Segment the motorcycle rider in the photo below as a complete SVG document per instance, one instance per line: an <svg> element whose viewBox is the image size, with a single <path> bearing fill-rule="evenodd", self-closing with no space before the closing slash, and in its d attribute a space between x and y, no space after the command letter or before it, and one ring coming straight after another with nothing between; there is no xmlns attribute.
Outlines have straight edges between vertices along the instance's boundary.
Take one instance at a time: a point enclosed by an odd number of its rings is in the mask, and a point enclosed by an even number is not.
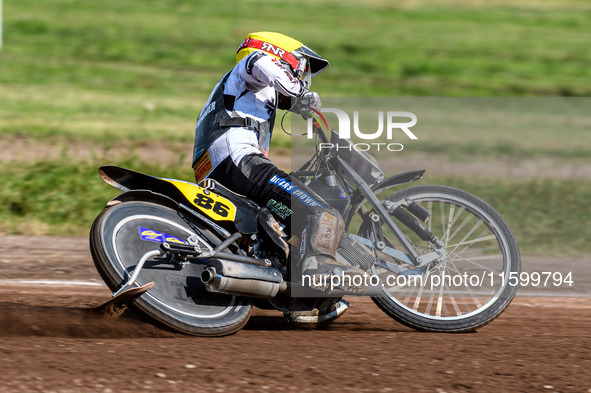
<svg viewBox="0 0 591 393"><path fill-rule="evenodd" d="M276 219L282 224L288 237L297 236L300 242L299 247L291 247L299 255L292 255L292 264L297 263L304 275L311 277L312 288L316 290L326 290L327 286L317 285L332 274L363 275L364 271L356 267L344 265L336 261L335 254L344 226L342 217L319 196L301 182L276 167L267 157L277 108L304 115L308 110L321 108L318 93L309 91L304 77L318 74L329 66L329 62L300 42L283 34L271 32L250 33L238 48L235 67L223 76L214 89L198 118L196 124L193 166L196 181L211 178L233 191L246 196L271 211ZM342 290L355 292L358 288L341 288Z"/></svg>

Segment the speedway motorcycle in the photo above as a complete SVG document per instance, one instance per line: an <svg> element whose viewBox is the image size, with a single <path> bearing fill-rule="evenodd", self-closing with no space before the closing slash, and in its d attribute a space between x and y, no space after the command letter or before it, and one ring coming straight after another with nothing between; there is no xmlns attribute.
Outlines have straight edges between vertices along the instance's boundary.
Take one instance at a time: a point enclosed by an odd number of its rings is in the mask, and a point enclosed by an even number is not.
<svg viewBox="0 0 591 393"><path fill-rule="evenodd" d="M292 321L316 324L327 323L339 316L349 305L341 297L296 297L291 290L299 279L289 274L289 246L280 226L268 210L208 178L197 184L179 180L155 177L114 166L104 166L99 169L102 179L123 192L110 201L93 223L90 235L90 248L97 270L114 295L108 306L130 305L138 311L176 331L193 335L216 336L232 334L246 325L253 307L277 310L293 317ZM362 267L378 280L371 295L373 301L394 320L417 330L439 332L463 332L475 330L496 318L509 305L517 289L508 278L520 273L520 255L515 236L502 216L488 204L468 192L441 185L408 186L423 177L425 170L410 171L386 178L377 161L367 153L355 150L352 142L332 131L329 139L325 132L326 124L316 118L313 123L316 145L323 145L302 168L291 174L303 181L340 212L346 223L346 232L339 244L337 259ZM388 194L388 189L402 185L403 189Z"/></svg>

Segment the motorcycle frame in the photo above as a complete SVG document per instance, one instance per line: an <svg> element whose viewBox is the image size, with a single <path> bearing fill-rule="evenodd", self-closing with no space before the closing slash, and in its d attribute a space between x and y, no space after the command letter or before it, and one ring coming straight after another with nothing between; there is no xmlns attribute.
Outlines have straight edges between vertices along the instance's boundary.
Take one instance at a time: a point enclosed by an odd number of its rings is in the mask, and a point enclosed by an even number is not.
<svg viewBox="0 0 591 393"><path fill-rule="evenodd" d="M348 173L351 179L347 182L339 175L339 180L344 184L355 187L354 191L349 187L345 190L351 203L345 215L345 224L348 229L352 219L359 210L365 211L364 202L369 202L382 222L391 230L406 252L399 250L392 250L397 253L393 257L420 268L424 263L398 225L392 218L388 210L376 196L375 192L402 184L419 180L424 174L424 170L411 171L395 175L371 186L340 156L336 155L330 150L326 153L317 150L315 155L304 168L315 158L317 159L315 171L298 170L290 175L297 177L319 177L331 170L336 170L340 166ZM192 219L198 221L222 235L227 239L210 252L204 251L195 252L192 245L170 251L170 245L163 243L161 249L148 253L141 258L134 272L114 295L118 294L132 286L144 264L145 260L154 255L161 255L175 251L179 256L192 254L200 260L217 257L232 261L263 266L271 266L270 261L224 252L228 245L237 241L241 236L240 232L231 233L193 209L165 195L146 189L127 189L111 179L103 173L103 179L112 185L126 191L110 201L108 205L129 200L140 200L157 201L185 213L189 213ZM327 144L328 140L322 128L315 124L314 131L321 141ZM380 230L379 222L372 222L374 230ZM362 216L363 221L369 219Z"/></svg>
<svg viewBox="0 0 591 393"><path fill-rule="evenodd" d="M315 157L317 158L315 171L308 171L300 170L292 173L292 176L299 177L304 177L311 176L318 177L327 171L320 168L323 167L336 170L335 165L344 168L352 178L353 182L346 182L341 178L341 182L357 187L353 193L345 189L352 204L347 211L345 219L345 227L348 228L352 219L365 202L369 202L379 217L400 243L406 252L407 261L416 267L420 265L417 259L419 256L406 236L377 197L375 192L396 186L402 184L419 180L423 175L426 170L417 170L403 173L392 176L370 187L344 159L337 154L334 159L330 159L333 148L324 153L317 149ZM329 143L328 139L326 135L318 122L313 122L313 131L318 137L322 143Z"/></svg>

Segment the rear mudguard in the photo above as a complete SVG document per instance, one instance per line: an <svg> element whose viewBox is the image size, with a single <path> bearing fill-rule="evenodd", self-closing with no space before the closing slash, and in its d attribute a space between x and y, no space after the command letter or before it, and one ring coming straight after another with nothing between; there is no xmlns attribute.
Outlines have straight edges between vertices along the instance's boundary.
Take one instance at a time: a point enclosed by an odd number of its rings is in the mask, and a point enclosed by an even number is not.
<svg viewBox="0 0 591 393"><path fill-rule="evenodd" d="M255 204L243 197L230 195L222 196L209 190L192 183L173 179L158 178L115 166L102 166L98 171L105 182L125 193L113 199L120 201L144 199L154 200L176 209L184 206L204 216L226 230L233 233L237 231L244 234L253 234L258 232L257 220L260 209Z"/></svg>

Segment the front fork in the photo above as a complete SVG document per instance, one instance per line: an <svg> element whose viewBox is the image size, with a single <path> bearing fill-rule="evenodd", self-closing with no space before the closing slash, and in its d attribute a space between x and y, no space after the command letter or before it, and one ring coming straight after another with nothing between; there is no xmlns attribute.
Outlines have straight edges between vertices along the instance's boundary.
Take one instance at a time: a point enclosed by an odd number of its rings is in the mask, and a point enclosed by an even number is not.
<svg viewBox="0 0 591 393"><path fill-rule="evenodd" d="M381 238L377 238L374 247L378 249L386 244L383 241L380 221L383 222L394 235L406 252L407 257L405 262L418 267L424 266L429 263L441 257L446 252L443 249L444 245L433 233L426 228L413 216L400 206L386 208L376 196L366 182L355 172L351 166L339 157L339 163L357 183L358 189L372 206L375 213L369 217L375 234ZM392 218L391 214L401 221L422 239L430 242L433 244L435 251L424 255L419 255L414 248L404 233Z"/></svg>

